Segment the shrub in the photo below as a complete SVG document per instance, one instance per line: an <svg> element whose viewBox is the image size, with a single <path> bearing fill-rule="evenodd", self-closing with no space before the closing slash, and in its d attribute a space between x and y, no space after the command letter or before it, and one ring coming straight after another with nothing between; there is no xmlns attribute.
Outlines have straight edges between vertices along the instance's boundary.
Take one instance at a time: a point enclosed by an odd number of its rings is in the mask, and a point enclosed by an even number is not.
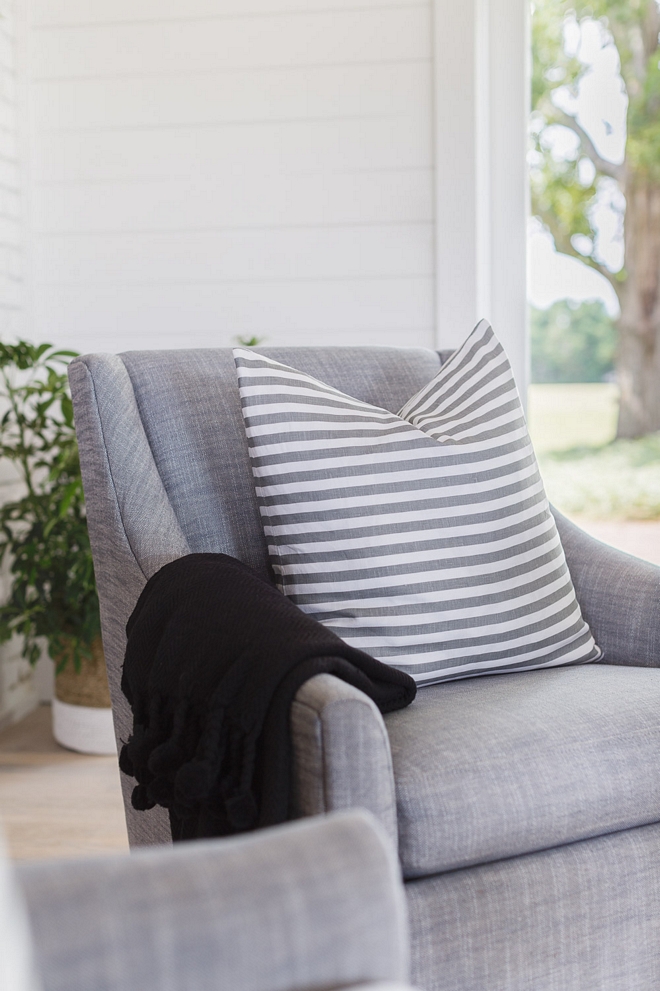
<svg viewBox="0 0 660 991"><path fill-rule="evenodd" d="M617 336L616 328L601 301L593 301L576 304L566 300L559 300L546 310L531 308L530 322L532 383L547 383L598 382L613 373Z"/></svg>
<svg viewBox="0 0 660 991"><path fill-rule="evenodd" d="M61 668L70 656L77 671L83 657L92 657L92 644L100 633L99 609L85 511L71 400L68 391L66 365L75 352L56 350L47 344L36 346L20 340L16 345L0 344L0 400L5 411L0 424L0 455L14 463L25 489L23 496L0 507L0 562L8 555L11 559L11 588L8 600L0 609L0 643L9 639L15 632L24 638L23 655L34 664L41 653L36 637L46 637L50 654Z"/></svg>

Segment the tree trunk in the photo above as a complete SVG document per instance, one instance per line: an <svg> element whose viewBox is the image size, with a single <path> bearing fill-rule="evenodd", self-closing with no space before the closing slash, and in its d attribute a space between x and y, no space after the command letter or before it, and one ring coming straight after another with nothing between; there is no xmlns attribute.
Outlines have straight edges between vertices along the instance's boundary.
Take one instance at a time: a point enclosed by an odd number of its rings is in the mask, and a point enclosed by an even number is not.
<svg viewBox="0 0 660 991"><path fill-rule="evenodd" d="M617 436L629 439L660 430L660 184L631 175L626 184L625 245L625 261L626 279L619 290L621 314L618 324L619 338L617 373L621 396Z"/></svg>

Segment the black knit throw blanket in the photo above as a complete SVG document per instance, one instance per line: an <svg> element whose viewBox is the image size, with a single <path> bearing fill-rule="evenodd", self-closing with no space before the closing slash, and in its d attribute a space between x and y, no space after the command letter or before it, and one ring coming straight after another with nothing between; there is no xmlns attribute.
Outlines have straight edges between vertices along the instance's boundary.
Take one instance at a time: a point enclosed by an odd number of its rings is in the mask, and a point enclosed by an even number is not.
<svg viewBox="0 0 660 991"><path fill-rule="evenodd" d="M221 554L191 554L165 566L147 582L127 625L128 640L121 686L133 710L133 734L121 750L120 768L139 782L132 793L132 807L143 811L159 804L169 810L173 840L224 835L282 822L291 816L289 709L297 690L310 677L327 671L365 692L384 713L409 705L417 692L412 678L350 646L298 608L266 580L234 558Z"/></svg>

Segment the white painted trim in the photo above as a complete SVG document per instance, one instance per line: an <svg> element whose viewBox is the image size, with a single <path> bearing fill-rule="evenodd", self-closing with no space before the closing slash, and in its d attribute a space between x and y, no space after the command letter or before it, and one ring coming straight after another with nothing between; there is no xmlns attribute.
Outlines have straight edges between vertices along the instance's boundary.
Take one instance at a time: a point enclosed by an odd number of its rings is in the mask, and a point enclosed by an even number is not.
<svg viewBox="0 0 660 991"><path fill-rule="evenodd" d="M474 70L476 58L476 37L475 0L435 0L433 14L434 85L433 104L435 187L435 309L436 339L438 348L449 348L458 345L476 321L477 277L476 262L476 188L476 74Z"/></svg>
<svg viewBox="0 0 660 991"><path fill-rule="evenodd" d="M488 97L490 84L491 66L490 35L490 0L477 0L475 7L475 92L476 104L474 109L475 139L476 224L475 228L476 282L476 321L492 312L492 273L491 254L492 232L491 203L491 105Z"/></svg>
<svg viewBox="0 0 660 991"><path fill-rule="evenodd" d="M480 317L488 318L508 351L523 398L528 380L526 281L526 243L528 191L526 157L529 88L528 0L434 0L434 121L436 256L436 346L446 349L458 345Z"/></svg>

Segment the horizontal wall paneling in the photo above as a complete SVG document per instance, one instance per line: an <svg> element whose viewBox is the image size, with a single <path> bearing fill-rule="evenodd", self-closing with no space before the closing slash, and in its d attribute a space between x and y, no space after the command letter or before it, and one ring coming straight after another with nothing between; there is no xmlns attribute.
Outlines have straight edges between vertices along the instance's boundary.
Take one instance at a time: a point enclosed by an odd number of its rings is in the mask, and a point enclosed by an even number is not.
<svg viewBox="0 0 660 991"><path fill-rule="evenodd" d="M33 22L35 26L58 27L71 24L105 24L126 21L140 21L187 20L199 18L215 19L220 16L250 16L275 15L286 16L293 12L356 10L378 10L388 7L404 8L420 6L420 0L187 0L184 6L180 0L114 0L112 5L99 3L93 4L86 0L32 0Z"/></svg>
<svg viewBox="0 0 660 991"><path fill-rule="evenodd" d="M277 66L366 63L432 57L428 6L422 3L418 6L284 14L276 16L213 18L206 20L190 20L74 26L64 26L34 32L32 42L34 79L116 77L124 75L147 76L187 71L193 72Z"/></svg>
<svg viewBox="0 0 660 991"><path fill-rule="evenodd" d="M152 284L169 283L274 280L345 280L418 276L432 278L433 224L411 225L369 225L358 227L294 228L153 233L75 234L57 233L38 237L33 254L43 285Z"/></svg>
<svg viewBox="0 0 660 991"><path fill-rule="evenodd" d="M199 283L147 285L122 285L120 291L109 285L41 286L35 299L36 319L43 325L48 324L52 336L82 350L120 350L142 348L227 346L234 343L237 335L257 335L273 345L311 345L322 341L335 344L429 345L433 329L433 304L432 283L428 278L390 279L364 279L328 281Z"/></svg>
<svg viewBox="0 0 660 991"><path fill-rule="evenodd" d="M431 86L431 66L427 59L419 61L344 66L340 74L335 66L304 66L293 68L235 70L217 69L201 73L176 72L156 79L148 76L115 79L51 80L34 82L35 124L40 131L61 130L153 128L240 123L288 122L302 120L381 118L396 118L414 111L415 118L430 114Z"/></svg>
<svg viewBox="0 0 660 991"><path fill-rule="evenodd" d="M35 182L81 182L126 180L151 181L162 179L200 177L217 177L220 183L226 175L244 176L247 183L255 173L280 172L295 174L318 171L334 174L348 171L432 167L432 152L429 119L412 108L409 114L384 118L347 119L293 122L232 124L212 128L197 126L135 129L123 138L116 132L102 130L94 134L82 132L39 132L34 144L33 175Z"/></svg>
<svg viewBox="0 0 660 991"><path fill-rule="evenodd" d="M271 343L433 343L433 192L431 7L425 0L309 0L137 0L108 6L70 0L32 1L31 94L34 335L85 350L227 344L237 335L264 336Z"/></svg>
<svg viewBox="0 0 660 991"><path fill-rule="evenodd" d="M240 176L182 180L175 182L70 184L59 188L55 196L51 187L36 187L33 194L32 213L35 232L125 231L186 229L197 230L223 228L317 225L416 223L432 220L433 206L432 173L406 170L386 172L359 172L339 174L330 183L325 175L254 174L249 185Z"/></svg>

